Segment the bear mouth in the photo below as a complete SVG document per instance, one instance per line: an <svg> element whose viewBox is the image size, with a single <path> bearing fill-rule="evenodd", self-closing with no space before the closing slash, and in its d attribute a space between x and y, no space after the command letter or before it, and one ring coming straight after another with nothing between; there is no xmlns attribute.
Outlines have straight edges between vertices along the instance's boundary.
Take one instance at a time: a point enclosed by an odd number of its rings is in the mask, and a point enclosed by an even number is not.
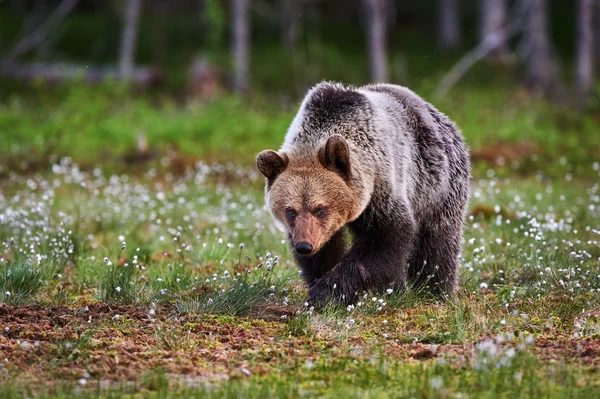
<svg viewBox="0 0 600 399"><path fill-rule="evenodd" d="M316 251L304 252L300 252L296 250L294 251L298 256L303 257L310 257L316 254Z"/></svg>
<svg viewBox="0 0 600 399"><path fill-rule="evenodd" d="M302 258L309 258L317 254L315 253L317 252L305 253L299 253L296 251L295 250L296 255Z"/></svg>

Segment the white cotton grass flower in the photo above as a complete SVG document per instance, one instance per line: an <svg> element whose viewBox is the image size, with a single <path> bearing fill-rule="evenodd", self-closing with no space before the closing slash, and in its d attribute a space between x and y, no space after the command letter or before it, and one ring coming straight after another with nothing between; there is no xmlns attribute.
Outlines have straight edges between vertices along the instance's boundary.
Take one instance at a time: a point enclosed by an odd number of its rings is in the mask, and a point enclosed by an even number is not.
<svg viewBox="0 0 600 399"><path fill-rule="evenodd" d="M433 376L429 381L429 386L434 390L438 390L442 388L443 386L443 381L442 377L438 376Z"/></svg>
<svg viewBox="0 0 600 399"><path fill-rule="evenodd" d="M529 345L533 344L533 343L535 339L533 335L528 335L525 340L525 343Z"/></svg>

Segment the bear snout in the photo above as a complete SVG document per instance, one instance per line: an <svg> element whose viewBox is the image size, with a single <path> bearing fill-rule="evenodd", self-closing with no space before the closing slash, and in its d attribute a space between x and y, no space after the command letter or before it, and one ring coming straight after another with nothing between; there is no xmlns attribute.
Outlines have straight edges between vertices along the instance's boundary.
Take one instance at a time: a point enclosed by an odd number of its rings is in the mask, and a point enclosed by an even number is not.
<svg viewBox="0 0 600 399"><path fill-rule="evenodd" d="M307 255L311 254L313 250L313 245L308 242L306 242L302 241L304 242L299 242L295 244L294 248L297 253L301 255Z"/></svg>

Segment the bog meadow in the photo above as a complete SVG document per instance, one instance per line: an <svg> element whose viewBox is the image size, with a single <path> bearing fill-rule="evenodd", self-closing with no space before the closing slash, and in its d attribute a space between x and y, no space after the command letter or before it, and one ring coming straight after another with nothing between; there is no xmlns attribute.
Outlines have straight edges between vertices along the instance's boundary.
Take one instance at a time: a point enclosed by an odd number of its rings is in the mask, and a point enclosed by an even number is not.
<svg viewBox="0 0 600 399"><path fill-rule="evenodd" d="M37 0L0 2L0 397L211 397L276 398L308 397L415 398L588 398L600 396L600 85L592 65L600 60L600 2L592 0L441 1L375 0L113 1ZM307 89L324 79L358 85L382 80L411 88L458 124L470 149L472 165L471 193L462 246L459 292L452 301L441 301L410 285L404 292L365 293L351 306L306 307L307 292L285 237L264 205L264 179L254 164L258 151L279 147Z"/></svg>

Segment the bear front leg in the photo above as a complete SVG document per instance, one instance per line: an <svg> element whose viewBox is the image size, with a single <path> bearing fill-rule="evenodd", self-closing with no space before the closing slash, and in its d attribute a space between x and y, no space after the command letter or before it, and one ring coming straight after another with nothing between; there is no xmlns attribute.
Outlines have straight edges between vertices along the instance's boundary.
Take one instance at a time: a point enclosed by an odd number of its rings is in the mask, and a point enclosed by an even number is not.
<svg viewBox="0 0 600 399"><path fill-rule="evenodd" d="M336 303L353 303L360 292L368 290L382 291L393 286L402 289L405 285L409 258L413 248L414 240L414 226L409 223L400 223L393 227L376 228L361 232L348 253L336 266L317 281L315 285L310 288L308 302L314 305L320 305L332 298Z"/></svg>
<svg viewBox="0 0 600 399"><path fill-rule="evenodd" d="M317 280L321 278L337 264L339 263L347 251L347 245L344 236L344 231L340 230L332 236L330 240L313 256L306 256L300 255L295 252L291 243L290 243L297 265L301 268L304 280L309 288L313 286Z"/></svg>

